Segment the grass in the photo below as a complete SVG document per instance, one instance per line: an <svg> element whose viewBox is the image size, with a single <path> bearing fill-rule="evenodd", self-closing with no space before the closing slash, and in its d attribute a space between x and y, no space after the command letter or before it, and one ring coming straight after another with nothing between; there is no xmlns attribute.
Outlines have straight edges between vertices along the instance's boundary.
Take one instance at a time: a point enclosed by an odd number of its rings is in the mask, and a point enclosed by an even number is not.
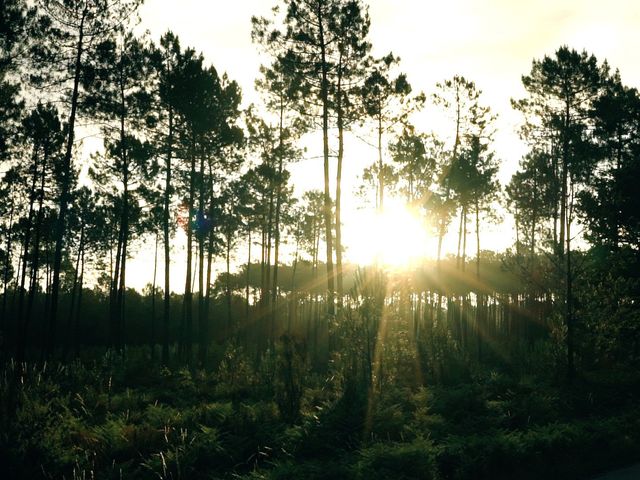
<svg viewBox="0 0 640 480"><path fill-rule="evenodd" d="M88 364L4 366L1 375L2 429L0 435L0 473L3 478L119 478L141 479L270 478L436 479L581 478L640 459L640 376L633 373L597 373L568 389L532 376L520 376L489 370L477 372L459 383L410 386L397 380L378 389L346 391L337 374L308 375L301 391L299 416L293 418L283 399L277 359L268 366L270 374L254 369L242 360L243 378L231 377L229 363L211 372L179 368L172 370L149 364L142 356L131 355L127 362L106 358Z"/></svg>

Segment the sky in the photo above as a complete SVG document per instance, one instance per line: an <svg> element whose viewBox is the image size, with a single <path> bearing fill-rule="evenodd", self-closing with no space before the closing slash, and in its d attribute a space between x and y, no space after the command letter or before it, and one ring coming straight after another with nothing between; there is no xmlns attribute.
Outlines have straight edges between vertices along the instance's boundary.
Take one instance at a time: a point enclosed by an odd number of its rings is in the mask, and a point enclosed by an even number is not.
<svg viewBox="0 0 640 480"><path fill-rule="evenodd" d="M391 52L401 57L401 67L415 90L432 94L436 83L459 73L474 82L483 92L483 100L498 116L493 150L501 163L499 178L503 185L507 183L527 149L516 133L521 116L510 107L510 99L523 97L520 77L529 72L532 60L551 55L562 45L594 53L599 60L607 59L611 66L619 69L624 83L640 88L640 63L637 56L640 49L640 0L446 0L369 0L371 23L370 39L376 56ZM148 30L155 41L169 29L180 37L183 47L190 46L203 53L205 57L220 73L225 72L242 87L244 105L260 101L253 88L260 64L267 61L251 41L251 15L268 16L277 0L146 0L140 11L140 30ZM348 224L357 225L362 213L354 195L363 168L375 159L375 151L361 140L350 140L346 147L343 191L345 244L358 236ZM309 141L307 157L291 168L297 195L308 189L322 187L322 161L316 157L322 152L320 137L315 143ZM153 256L151 243L147 243L133 260L131 286L140 288L150 280ZM495 250L507 248L513 243L512 224L508 219L504 223L488 227L483 235L486 247ZM424 124L416 123L417 130L446 129L442 124L436 125L428 107L422 117ZM183 252L178 248L171 275L181 279L183 270L179 260Z"/></svg>

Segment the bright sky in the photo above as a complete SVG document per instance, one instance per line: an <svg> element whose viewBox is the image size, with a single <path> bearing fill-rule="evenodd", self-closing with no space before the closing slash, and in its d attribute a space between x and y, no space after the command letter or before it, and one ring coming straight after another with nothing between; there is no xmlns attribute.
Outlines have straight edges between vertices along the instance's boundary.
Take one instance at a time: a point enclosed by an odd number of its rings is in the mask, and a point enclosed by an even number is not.
<svg viewBox="0 0 640 480"><path fill-rule="evenodd" d="M484 91L484 100L499 117L494 149L502 164L500 178L503 184L509 180L525 150L517 135L519 115L510 108L510 98L523 96L520 78L530 70L532 59L551 54L563 43L579 50L585 49L620 70L624 83L640 87L640 64L636 55L640 48L640 0L448 0L370 0L371 40L376 56L391 51L402 58L401 67L416 91L433 92L435 83L461 73ZM180 37L182 44L203 52L206 58L221 72L225 72L242 86L245 104L258 101L252 87L262 60L250 37L251 15L268 15L276 0L235 0L231 2L210 0L146 0L141 10L142 28L149 30L155 40L169 28ZM355 140L347 144L344 175L345 243L357 235L348 225L357 225L361 214L353 195L363 168L375 159L375 152L363 143ZM321 188L322 161L314 158L292 167L297 193L312 188ZM484 235L486 248L500 250L512 244L512 222L506 222L500 226L489 227ZM139 253L133 262L131 285L138 288L150 281L153 251ZM182 287L184 269L179 266L184 252L178 249L172 275L176 287ZM321 154L321 140L309 146L309 158ZM433 127L426 124L417 126L420 130Z"/></svg>

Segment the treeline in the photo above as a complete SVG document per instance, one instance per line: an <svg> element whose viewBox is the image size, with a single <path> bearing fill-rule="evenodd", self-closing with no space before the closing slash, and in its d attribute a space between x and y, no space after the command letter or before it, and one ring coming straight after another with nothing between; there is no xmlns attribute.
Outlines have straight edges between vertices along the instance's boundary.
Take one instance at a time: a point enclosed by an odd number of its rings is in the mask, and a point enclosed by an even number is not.
<svg viewBox="0 0 640 480"><path fill-rule="evenodd" d="M559 338L569 376L576 370L576 358L638 360L638 257L640 226L634 181L640 170L640 95L604 62L564 46L534 63L522 80L527 95L511 103L525 118L520 133L531 149L504 190L496 178L499 162L491 149L495 118L475 83L459 75L437 84L432 96L414 92L395 55L372 57L367 6L360 0L283 0L271 18L252 18L252 38L269 59L255 82L263 103L243 109L239 85L168 31L157 43L133 33L140 0L35 2L12 0L3 2L0 71L0 155L3 161L1 220L2 315L3 355L25 360L28 350L43 359L81 349L82 328L105 332L97 342L122 353L130 339L149 334L152 353L160 344L162 362L176 361L205 365L210 341L252 336L259 352L290 329L325 350L316 359L319 365L339 349L348 324L367 339L359 352L368 358L368 376L373 379L372 354L386 306L398 306L399 318L412 324L412 341L438 327L461 348L482 354L500 335L504 309L516 305L520 325L533 315L540 326L506 330L525 339ZM342 217L342 168L351 135L373 137L377 160L363 172L363 187L381 212L389 195L399 196L429 219L439 247L429 274L408 275L394 283L381 273L354 270L343 260ZM323 189L294 198L289 166L303 157L306 138L322 146ZM500 204L506 206L516 221L514 249L504 254L486 256L481 234L487 222L494 221ZM155 262L145 300L127 287L128 261L142 245L155 245ZM443 133L422 132L410 120L429 102L439 111ZM81 147L81 136L99 130L105 147L87 157ZM454 259L444 259L444 237L452 230L458 233ZM185 262L186 278L170 277L171 262ZM213 266L220 258L226 262L226 274L213 279ZM576 236L589 242L590 252L576 252ZM245 265L239 273L230 272L233 258ZM283 259L282 245L289 242L294 255ZM185 242L184 257L171 249Z"/></svg>

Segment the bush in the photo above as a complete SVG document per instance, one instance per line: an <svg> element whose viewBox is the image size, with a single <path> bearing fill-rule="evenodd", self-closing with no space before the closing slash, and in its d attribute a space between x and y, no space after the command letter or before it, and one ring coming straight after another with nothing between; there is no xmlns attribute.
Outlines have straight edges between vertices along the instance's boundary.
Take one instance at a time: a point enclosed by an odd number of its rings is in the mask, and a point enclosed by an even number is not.
<svg viewBox="0 0 640 480"><path fill-rule="evenodd" d="M360 451L360 457L354 467L356 479L369 480L406 480L415 479L428 480L437 478L434 457L434 447L429 441L422 439L417 439L410 443L399 443L395 444L379 443Z"/></svg>

